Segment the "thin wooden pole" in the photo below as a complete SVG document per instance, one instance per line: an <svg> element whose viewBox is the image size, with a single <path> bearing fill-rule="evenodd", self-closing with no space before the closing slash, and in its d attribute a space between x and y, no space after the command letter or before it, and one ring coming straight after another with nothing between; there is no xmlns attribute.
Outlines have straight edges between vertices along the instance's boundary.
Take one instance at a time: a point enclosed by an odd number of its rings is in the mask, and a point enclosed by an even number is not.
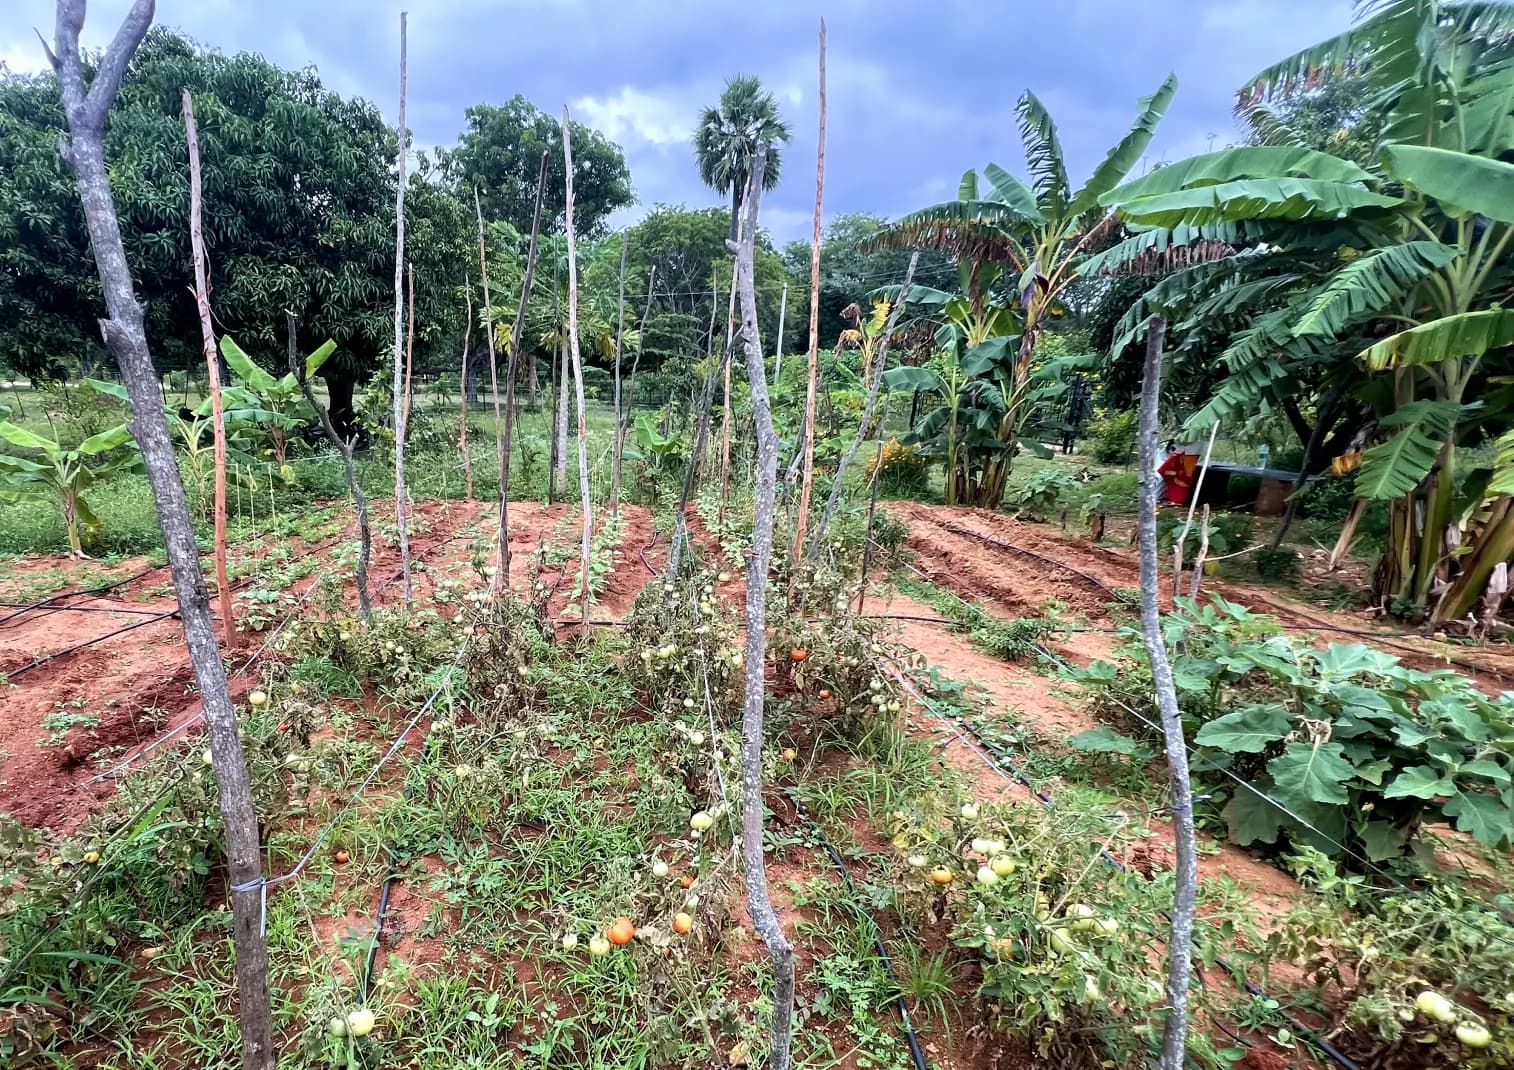
<svg viewBox="0 0 1514 1070"><path fill-rule="evenodd" d="M490 589L497 590L508 583L509 551L508 547L507 484L507 470L508 458L503 438L501 405L498 386L497 357L487 265L486 236L478 186L474 187L479 246L479 250L492 401L494 414L497 470L499 481L499 522L496 540L496 570Z"/></svg>
<svg viewBox="0 0 1514 1070"><path fill-rule="evenodd" d="M747 576L746 609L747 617L741 750L742 790L742 854L749 915L773 962L772 1029L769 1070L789 1070L795 978L793 950L772 905L764 857L763 757L767 652L766 625L768 573L771 565L776 491L777 437L772 418L763 358L756 330L756 306L753 263L757 219L766 154L761 145L755 155L736 258L744 344L757 447L751 566Z"/></svg>
<svg viewBox="0 0 1514 1070"><path fill-rule="evenodd" d="M1195 484L1192 491L1184 524L1175 538L1173 549L1174 560L1173 591L1175 595L1181 592L1181 581L1184 564L1184 545L1188 534L1192 526L1195 509L1202 490L1204 481L1219 427L1219 420L1212 425L1206 446L1199 463Z"/></svg>
<svg viewBox="0 0 1514 1070"><path fill-rule="evenodd" d="M784 331L788 285L786 281L783 286L780 303L777 337L775 347L775 358L774 383L776 384L780 381L781 371L781 363L784 346Z"/></svg>
<svg viewBox="0 0 1514 1070"><path fill-rule="evenodd" d="M616 452L618 457L623 453L626 430L631 421L631 415L634 411L636 378L640 360L644 350L647 319L649 315L653 297L656 273L655 262L649 270L647 297L641 315L636 354L633 361L628 382L624 416L617 433Z"/></svg>
<svg viewBox="0 0 1514 1070"><path fill-rule="evenodd" d="M407 430L413 398L413 354L415 335L415 301L413 264L407 263L407 327L404 390L405 399L403 411L403 424Z"/></svg>
<svg viewBox="0 0 1514 1070"><path fill-rule="evenodd" d="M395 508L404 583L405 604L408 608L413 599L404 463L405 425L405 392L403 379L405 228L404 213L408 148L408 131L406 125L407 53L407 12L400 12L400 78L398 124L395 263L394 284L394 328L392 421L395 439Z"/></svg>
<svg viewBox="0 0 1514 1070"><path fill-rule="evenodd" d="M214 441L214 564L225 648L230 651L238 646L231 587L228 574L226 478L227 446L217 353L208 294L208 274L202 227L201 165L197 132L190 92L186 89L181 93L190 169L190 231L195 278L195 293L208 374L208 390L211 398Z"/></svg>
<svg viewBox="0 0 1514 1070"><path fill-rule="evenodd" d="M509 545L509 512L513 425L516 410L515 395L519 356L522 348L525 313L532 287L538 254L538 244L548 152L544 150L541 155L527 262L511 337L511 345L507 360L506 389L499 510L500 544L500 572L507 587L511 555ZM532 359L533 376L536 362Z"/></svg>
<svg viewBox="0 0 1514 1070"><path fill-rule="evenodd" d="M731 403L731 365L733 360L734 336L737 308L737 290L736 269L734 264L728 304L727 335L722 357L723 394L722 407L721 460L720 493L718 512L718 524L724 524L728 501L730 470L730 451L732 420Z"/></svg>
<svg viewBox="0 0 1514 1070"><path fill-rule="evenodd" d="M465 499L471 501L473 497L473 486L468 438L468 370L472 323L471 282L465 272L465 334L460 363L460 427L459 446L465 478Z"/></svg>
<svg viewBox="0 0 1514 1070"><path fill-rule="evenodd" d="M568 298L568 341L575 387L578 440L578 461L582 515L581 570L581 619L586 629L589 622L593 519L588 457L586 406L582 363L578 338L578 283L574 218L574 195L570 113L566 105L563 112L562 135L565 166L565 227L567 244Z"/></svg>
<svg viewBox="0 0 1514 1070"><path fill-rule="evenodd" d="M792 558L797 564L803 551L813 484L814 445L818 380L819 295L826 128L826 25L822 18L819 35L819 133L817 147L817 177L812 239L808 363L802 443L802 474L800 494L791 547Z"/></svg>
<svg viewBox="0 0 1514 1070"><path fill-rule="evenodd" d="M1184 1067L1189 991L1192 971L1191 948L1197 885L1197 853L1186 745L1170 662L1163 634L1159 606L1159 567L1156 532L1156 509L1160 480L1156 471L1157 427L1165 320L1155 315L1149 325L1139 412L1139 505L1138 534L1142 629L1161 718L1170 778L1170 801L1176 850L1175 887L1168 951L1167 1005L1170 1009L1165 1020L1160 1065L1163 1070L1180 1070Z"/></svg>
<svg viewBox="0 0 1514 1070"><path fill-rule="evenodd" d="M611 511L613 515L619 516L621 485L621 452L619 448L619 430L622 418L621 360L624 320L625 298L625 287L628 247L628 234L622 229L618 283L617 322L614 353L614 414L615 440L612 450L611 497Z"/></svg>
<svg viewBox="0 0 1514 1070"><path fill-rule="evenodd" d="M46 51L55 74L68 136L60 144L61 155L74 174L107 314L100 324L105 346L117 362L132 407L129 425L140 448L159 521L183 631L208 730L217 798L224 828L244 1070L271 1070L275 1063L268 980L267 946L262 927L266 888L251 790L221 651L217 644L186 497L169 432L161 394L117 216L102 144L107 115L131 60L152 22L154 0L136 0L105 53L92 63L92 79L87 84L79 40L85 17L85 0L58 0L54 46Z"/></svg>

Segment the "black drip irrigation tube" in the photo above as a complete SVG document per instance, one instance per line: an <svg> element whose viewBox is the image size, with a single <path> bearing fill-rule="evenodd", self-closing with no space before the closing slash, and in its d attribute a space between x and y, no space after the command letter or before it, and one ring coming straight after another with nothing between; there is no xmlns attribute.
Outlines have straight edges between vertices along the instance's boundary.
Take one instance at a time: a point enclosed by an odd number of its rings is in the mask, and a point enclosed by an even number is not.
<svg viewBox="0 0 1514 1070"><path fill-rule="evenodd" d="M916 1070L930 1070L914 1028L907 1001L892 960L888 953L879 927L870 912L858 910L866 918L872 933L874 946L897 993L894 1001ZM856 893L855 885L843 859L822 828L805 811L795 789L789 786L785 791L799 814L819 836L823 848L843 878L849 892Z"/></svg>
<svg viewBox="0 0 1514 1070"><path fill-rule="evenodd" d="M1031 792L1045 807L1052 808L1055 804L1053 798L1033 784L1015 762L994 752L971 725L962 719L953 717L951 721L962 731L970 736L983 757L990 765L1001 768L1000 763L1008 767L1008 773ZM1291 1013L1280 1009L1279 1013L1297 1034L1324 1054L1343 1070L1361 1070L1360 1065L1341 1051L1316 1030L1303 1023ZM1262 999L1271 999L1265 991L1245 977L1238 968L1223 956L1216 956L1215 962L1251 996ZM1107 850L1101 848L1100 855L1105 861L1123 872L1128 868ZM1246 1046L1251 1046L1225 1024L1216 1020L1215 1024L1226 1034ZM933 710L939 718L949 716Z"/></svg>
<svg viewBox="0 0 1514 1070"><path fill-rule="evenodd" d="M14 611L0 618L0 626L27 613L40 609L46 609L43 615L60 610L78 608L67 606L53 606L49 604L64 598L92 596L102 594L141 578L165 566L152 566L141 571L96 588L59 592L29 604L15 603L0 603L0 607L9 608Z"/></svg>
<svg viewBox="0 0 1514 1070"><path fill-rule="evenodd" d="M179 616L179 611L176 609L145 618L97 637L40 657L25 665L0 675L12 679L52 661L133 630Z"/></svg>

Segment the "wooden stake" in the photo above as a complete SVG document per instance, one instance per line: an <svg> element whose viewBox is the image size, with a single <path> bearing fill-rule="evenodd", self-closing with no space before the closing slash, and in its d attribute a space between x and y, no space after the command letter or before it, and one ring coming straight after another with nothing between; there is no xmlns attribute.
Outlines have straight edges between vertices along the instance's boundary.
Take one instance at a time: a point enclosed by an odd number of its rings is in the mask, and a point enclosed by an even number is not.
<svg viewBox="0 0 1514 1070"><path fill-rule="evenodd" d="M511 346L507 360L506 393L499 502L500 554L499 574L503 576L502 583L508 587L510 562L509 535L509 512L513 425L516 410L515 389L518 376L518 362L523 340L524 317L533 282L538 253L538 244L548 152L544 150L541 157L527 262L521 292L511 336ZM531 363L533 379L535 366L534 357Z"/></svg>
<svg viewBox="0 0 1514 1070"><path fill-rule="evenodd" d="M780 381L781 371L781 362L784 345L784 330L788 285L786 281L783 286L781 297L777 337L775 348L775 361L774 382L776 385Z"/></svg>
<svg viewBox="0 0 1514 1070"><path fill-rule="evenodd" d="M395 266L394 281L394 328L392 421L395 439L395 508L404 583L405 604L408 608L413 600L404 463L405 425L405 386L402 376L404 332L404 291L405 239L404 216L408 146L408 132L406 124L407 54L407 12L400 12L400 81L398 123Z"/></svg>
<svg viewBox="0 0 1514 1070"><path fill-rule="evenodd" d="M1176 852L1175 887L1168 952L1167 1006L1160 1063L1161 1070L1181 1070L1184 1066L1191 965L1192 928L1197 888L1197 853L1187 752L1173 677L1163 634L1159 606L1159 569L1156 528L1157 499L1161 481L1156 471L1157 435L1162 351L1166 325L1161 316L1153 316L1149 326L1139 413L1139 507L1138 534L1142 629L1162 724L1170 781L1170 797Z"/></svg>
<svg viewBox="0 0 1514 1070"><path fill-rule="evenodd" d="M646 325L652 302L655 281L656 267L655 262L649 270L649 275L647 296L642 312L638 337L637 351L634 358L628 382L624 416L618 428L616 445L617 463L623 453L626 430L631 421L631 415L634 411L636 375L644 348Z"/></svg>
<svg viewBox="0 0 1514 1070"><path fill-rule="evenodd" d="M471 283L465 272L465 335L460 364L460 427L459 446L465 477L465 499L471 501L473 497L473 486L468 439L468 369L472 322Z"/></svg>
<svg viewBox="0 0 1514 1070"><path fill-rule="evenodd" d="M618 282L617 321L614 355L614 412L615 442L612 448L611 499L611 511L613 515L619 516L621 484L621 452L619 448L619 430L622 418L621 355L623 336L625 297L625 283L628 247L627 233L622 229L621 240L621 249Z"/></svg>
<svg viewBox="0 0 1514 1070"><path fill-rule="evenodd" d="M763 359L757 335L754 272L754 248L766 153L760 145L756 151L736 255L738 288L740 292L742 332L757 444L752 553L746 588L746 638L741 755L742 779L742 851L749 915L772 960L774 981L770 1070L789 1070L795 981L793 951L773 908L767 878L764 853L763 755L767 651L766 624L768 573L771 565L776 491L777 437L773 422Z"/></svg>
<svg viewBox="0 0 1514 1070"><path fill-rule="evenodd" d="M415 305L413 264L407 263L407 328L404 389L403 425L407 430L413 397L412 375L415 332Z"/></svg>
<svg viewBox="0 0 1514 1070"><path fill-rule="evenodd" d="M1173 552L1174 556L1173 595L1181 593L1182 586L1181 582L1184 565L1184 547L1187 536L1191 529L1195 510L1200 495L1219 427L1217 419L1212 426L1205 449L1200 460L1195 483L1191 493L1184 524L1174 540Z"/></svg>
<svg viewBox="0 0 1514 1070"><path fill-rule="evenodd" d="M578 462L582 509L581 580L581 619L586 630L589 623L592 537L593 523L586 421L586 404L582 364L578 336L576 247L574 223L574 195L570 113L565 105L563 114L562 133L565 168L565 227L567 243L568 295L568 339L575 388L578 437Z"/></svg>
<svg viewBox="0 0 1514 1070"><path fill-rule="evenodd" d="M502 416L497 373L497 358L487 266L486 235L478 186L474 187L479 244L479 249L489 364L491 392L494 415L497 470L499 481L499 523L496 538L496 570L490 588L496 591L508 583L509 551L508 545L507 484L508 457L503 439Z"/></svg>
<svg viewBox="0 0 1514 1070"><path fill-rule="evenodd" d="M224 830L244 1070L271 1070L275 1063L268 982L267 947L262 928L265 887L255 810L222 655L217 643L193 528L144 327L143 307L136 297L112 194L102 141L107 115L131 59L151 25L154 0L135 0L107 50L92 65L93 79L87 84L79 42L85 15L85 0L58 0L54 47L44 47L56 78L68 135L59 150L74 173L108 316L100 322L105 347L115 358L131 404L130 428L140 448L153 495L185 638L208 729L217 797Z"/></svg>
<svg viewBox="0 0 1514 1070"><path fill-rule="evenodd" d="M802 480L791 550L793 560L798 563L804 547L813 480L813 463L818 375L819 296L826 125L826 27L823 18L820 23L819 46L819 125L816 194L812 236L808 366L802 442Z"/></svg>
<svg viewBox="0 0 1514 1070"><path fill-rule="evenodd" d="M196 126L190 92L186 89L181 93L190 169L190 231L195 278L195 296L201 324L202 341L208 370L208 391L211 397L214 445L214 564L225 648L229 651L237 649L238 644L231 587L228 576L226 479L227 447L219 370L219 366L208 295L208 274L202 227L201 166Z"/></svg>

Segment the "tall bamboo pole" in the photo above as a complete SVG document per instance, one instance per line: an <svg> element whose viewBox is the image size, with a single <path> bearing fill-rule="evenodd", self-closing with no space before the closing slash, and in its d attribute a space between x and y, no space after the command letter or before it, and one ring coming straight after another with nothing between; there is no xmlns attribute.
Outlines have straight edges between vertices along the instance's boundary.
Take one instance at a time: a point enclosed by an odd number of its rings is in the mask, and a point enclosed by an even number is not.
<svg viewBox="0 0 1514 1070"><path fill-rule="evenodd" d="M181 95L188 150L190 175L190 232L195 278L195 297L201 325L202 340L208 373L208 389L212 405L214 446L214 564L225 648L229 651L238 647L231 587L228 576L226 479L227 447L218 358L210 310L208 275L202 228L202 196L201 165L197 132L190 93L186 88Z"/></svg>
<svg viewBox="0 0 1514 1070"><path fill-rule="evenodd" d="M581 571L581 619L586 630L589 622L592 538L593 522L589 472L584 379L578 336L578 278L576 264L576 243L574 223L574 195L570 113L565 105L563 113L562 136L565 165L565 227L567 244L568 298L568 342L575 388L578 438L578 461L582 515Z"/></svg>
<svg viewBox="0 0 1514 1070"><path fill-rule="evenodd" d="M1159 568L1156 527L1156 505L1161 480L1156 471L1157 434L1162 354L1166 323L1160 316L1153 316L1149 325L1139 412L1139 498L1138 537L1142 628L1162 725L1169 772L1171 809L1176 851L1175 884L1168 952L1167 1004L1170 1009L1165 1021L1160 1065L1163 1070L1182 1070L1185 1064L1188 1000L1192 969L1191 950L1197 883L1197 853L1187 752L1171 666L1163 634L1159 606Z"/></svg>
<svg viewBox="0 0 1514 1070"><path fill-rule="evenodd" d="M791 555L797 564L803 551L813 480L813 462L818 374L819 295L826 128L826 25L821 19L819 36L819 134L818 138L816 194L812 236L808 363L802 442L802 482L792 540Z"/></svg>
<svg viewBox="0 0 1514 1070"><path fill-rule="evenodd" d="M619 516L621 485L621 452L618 447L622 413L621 361L625 307L625 286L628 246L627 233L623 230L621 236L621 247L618 280L617 320L614 354L614 415L615 441L612 445L611 502L611 511L613 515Z"/></svg>
<svg viewBox="0 0 1514 1070"><path fill-rule="evenodd" d="M115 358L131 404L129 426L139 446L153 495L189 656L202 701L226 849L244 1070L270 1070L275 1064L269 992L267 947L262 928L265 891L256 814L221 652L217 644L188 505L168 429L162 398L145 331L143 306L137 299L115 208L102 142L107 116L132 57L152 23L154 0L135 0L108 48L92 65L93 79L87 84L79 40L85 18L85 0L58 0L54 47L43 46L54 71L68 133L59 152L74 173L108 316L100 324L106 348Z"/></svg>
<svg viewBox="0 0 1514 1070"><path fill-rule="evenodd" d="M407 12L400 12L400 79L398 125L395 262L394 283L394 329L392 421L395 439L395 508L404 583L405 606L411 605L413 595L410 559L406 490L404 473L405 399L402 367L404 334L404 240L405 236L404 213L408 148L408 132L406 124L407 54Z"/></svg>

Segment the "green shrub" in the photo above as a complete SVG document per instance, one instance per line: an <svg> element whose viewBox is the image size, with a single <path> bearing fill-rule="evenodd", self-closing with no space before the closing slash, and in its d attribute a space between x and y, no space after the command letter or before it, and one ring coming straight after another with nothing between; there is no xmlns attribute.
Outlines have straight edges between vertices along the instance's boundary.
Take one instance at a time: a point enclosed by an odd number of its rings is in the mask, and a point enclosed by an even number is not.
<svg viewBox="0 0 1514 1070"><path fill-rule="evenodd" d="M1263 579L1276 582L1288 582L1296 580L1302 572L1302 560L1300 554L1295 550L1285 547L1274 549L1264 547L1255 551L1252 558L1258 574Z"/></svg>
<svg viewBox="0 0 1514 1070"><path fill-rule="evenodd" d="M1011 488L1007 496L1008 503L1016 508L1016 514L1032 519L1045 519L1059 502L1064 492L1079 485L1059 465L1048 464L1034 470L1024 481Z"/></svg>
<svg viewBox="0 0 1514 1070"><path fill-rule="evenodd" d="M1237 552L1250 545L1255 530L1255 518L1251 513L1213 512L1208 517L1208 553L1212 556ZM1160 550L1169 555L1187 517L1186 509L1166 509L1157 513L1157 531ZM1196 513L1184 542L1184 560L1190 562L1195 559L1202 539L1202 516Z"/></svg>
<svg viewBox="0 0 1514 1070"><path fill-rule="evenodd" d="M1089 442L1088 451L1094 460L1102 464L1115 465L1128 463L1135 451L1138 426L1138 413L1133 409L1115 412L1091 422L1088 427Z"/></svg>

